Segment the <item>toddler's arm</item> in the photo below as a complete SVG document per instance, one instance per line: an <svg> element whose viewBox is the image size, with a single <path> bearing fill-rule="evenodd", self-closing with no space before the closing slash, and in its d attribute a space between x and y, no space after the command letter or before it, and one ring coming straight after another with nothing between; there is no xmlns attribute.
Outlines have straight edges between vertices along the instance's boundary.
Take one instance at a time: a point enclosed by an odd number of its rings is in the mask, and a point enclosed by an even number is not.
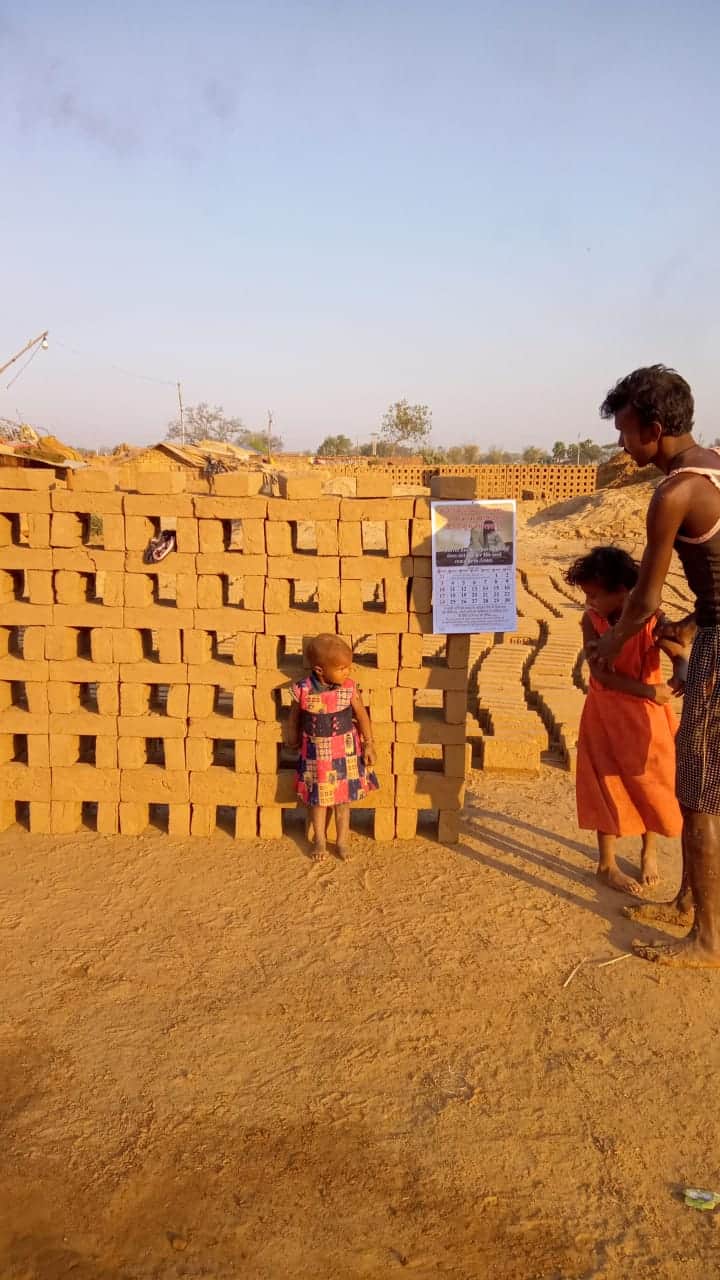
<svg viewBox="0 0 720 1280"><path fill-rule="evenodd" d="M673 692L670 686L665 684L648 684L608 669L603 663L599 663L593 658L592 643L598 636L588 615L584 613L582 621L582 630L586 657L592 677L605 688L662 704L668 702Z"/></svg>
<svg viewBox="0 0 720 1280"><path fill-rule="evenodd" d="M366 710L357 691L353 696L351 703L352 710L363 742L363 754L366 764L371 767L375 764L375 749L372 737L372 731L370 721Z"/></svg>
<svg viewBox="0 0 720 1280"><path fill-rule="evenodd" d="M290 709L290 714L287 723L287 741L289 746L297 749L300 745L300 724L301 710L298 702L293 702Z"/></svg>

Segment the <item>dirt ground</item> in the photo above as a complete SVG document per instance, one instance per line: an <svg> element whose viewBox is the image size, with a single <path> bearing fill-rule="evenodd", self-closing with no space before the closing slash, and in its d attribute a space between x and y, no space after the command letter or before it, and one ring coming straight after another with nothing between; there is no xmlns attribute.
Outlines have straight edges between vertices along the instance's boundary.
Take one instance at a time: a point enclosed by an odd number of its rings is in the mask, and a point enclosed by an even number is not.
<svg viewBox="0 0 720 1280"><path fill-rule="evenodd" d="M606 969L585 965L566 989L562 984L580 959L618 956L642 930L620 916L620 898L594 883L592 841L575 830L571 779L549 766L539 781L473 779L460 845L451 849L430 841L378 846L356 836L352 862L313 867L293 839L276 843L86 837L34 838L12 831L0 837L2 932L0 1108L0 1274L4 1280L125 1280L241 1276L253 1280L381 1278L399 1274L504 1280L706 1280L720 1269L720 1219L685 1208L676 1194L681 1184L720 1187L714 1093L720 1059L716 1022L718 977L707 973L662 972L632 957ZM662 843L664 888L674 887L678 866L677 842Z"/></svg>

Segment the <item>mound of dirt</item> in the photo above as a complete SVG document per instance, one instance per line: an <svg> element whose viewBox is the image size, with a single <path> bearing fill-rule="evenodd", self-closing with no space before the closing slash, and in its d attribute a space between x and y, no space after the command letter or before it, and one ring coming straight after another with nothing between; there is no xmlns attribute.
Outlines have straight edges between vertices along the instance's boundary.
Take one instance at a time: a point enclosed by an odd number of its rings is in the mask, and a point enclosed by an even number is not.
<svg viewBox="0 0 720 1280"><path fill-rule="evenodd" d="M628 454L619 451L598 468L597 484L599 489L606 488L619 488L642 482L651 478L653 474L653 467L639 468Z"/></svg>
<svg viewBox="0 0 720 1280"><path fill-rule="evenodd" d="M653 491L661 478L656 472L655 478L635 483L629 492L626 485L618 488L601 490L591 495L574 498L546 508L527 520L528 527L536 529L542 538L556 540L580 539L587 542L620 544L631 551L644 543L646 513Z"/></svg>

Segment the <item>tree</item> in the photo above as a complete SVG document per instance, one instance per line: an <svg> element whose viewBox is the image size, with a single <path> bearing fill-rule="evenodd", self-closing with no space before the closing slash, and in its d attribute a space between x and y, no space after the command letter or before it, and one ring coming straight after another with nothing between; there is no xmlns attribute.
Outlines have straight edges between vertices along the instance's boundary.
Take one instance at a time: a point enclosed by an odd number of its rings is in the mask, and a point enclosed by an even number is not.
<svg viewBox="0 0 720 1280"><path fill-rule="evenodd" d="M238 434L234 442L240 447L255 451L266 456L269 448L271 454L282 450L283 444L282 438L271 433L269 437L266 431L243 428Z"/></svg>
<svg viewBox="0 0 720 1280"><path fill-rule="evenodd" d="M321 457L327 457L349 455L355 451L351 439L342 433L335 436L327 436L322 442L316 451L316 456Z"/></svg>
<svg viewBox="0 0 720 1280"><path fill-rule="evenodd" d="M535 446L527 446L523 452L522 457L522 461L527 464L545 464L549 461L548 454L544 450Z"/></svg>
<svg viewBox="0 0 720 1280"><path fill-rule="evenodd" d="M430 433L432 416L429 407L425 405L409 405L408 400L404 399L390 405L382 420L381 431L386 440L395 446L408 446L412 444L416 449L426 443Z"/></svg>
<svg viewBox="0 0 720 1280"><path fill-rule="evenodd" d="M184 435L185 442L194 443L203 439L210 439L225 442L237 442L238 436L245 431L242 420L238 418L229 418L225 416L222 406L210 406L204 401L195 406L188 406L184 411L182 427L179 418L168 424L166 440L182 440Z"/></svg>
<svg viewBox="0 0 720 1280"><path fill-rule="evenodd" d="M552 459L554 463L560 463L564 462L567 456L567 446L561 441L557 441L553 444L552 451Z"/></svg>

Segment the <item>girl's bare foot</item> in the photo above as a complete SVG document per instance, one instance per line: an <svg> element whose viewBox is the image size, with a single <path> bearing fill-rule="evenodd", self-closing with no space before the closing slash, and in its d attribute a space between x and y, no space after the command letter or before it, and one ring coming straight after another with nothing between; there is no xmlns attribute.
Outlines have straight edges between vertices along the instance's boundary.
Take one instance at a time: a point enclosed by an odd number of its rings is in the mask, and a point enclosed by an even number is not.
<svg viewBox="0 0 720 1280"><path fill-rule="evenodd" d="M694 918L694 909L692 905L679 904L677 899L669 902L647 903L623 907L623 914L635 921L640 923L667 924L678 927L687 927L692 926Z"/></svg>
<svg viewBox="0 0 720 1280"><path fill-rule="evenodd" d="M349 847L345 844L338 843L336 847L336 855L339 860L344 862L349 860Z"/></svg>
<svg viewBox="0 0 720 1280"><path fill-rule="evenodd" d="M317 863L321 862L327 855L327 849L326 845L315 842L311 850L310 858L312 862Z"/></svg>
<svg viewBox="0 0 720 1280"><path fill-rule="evenodd" d="M638 897L642 891L640 884L630 877L621 872L615 864L608 867L599 867L596 873L598 879L609 887L616 891Z"/></svg>

